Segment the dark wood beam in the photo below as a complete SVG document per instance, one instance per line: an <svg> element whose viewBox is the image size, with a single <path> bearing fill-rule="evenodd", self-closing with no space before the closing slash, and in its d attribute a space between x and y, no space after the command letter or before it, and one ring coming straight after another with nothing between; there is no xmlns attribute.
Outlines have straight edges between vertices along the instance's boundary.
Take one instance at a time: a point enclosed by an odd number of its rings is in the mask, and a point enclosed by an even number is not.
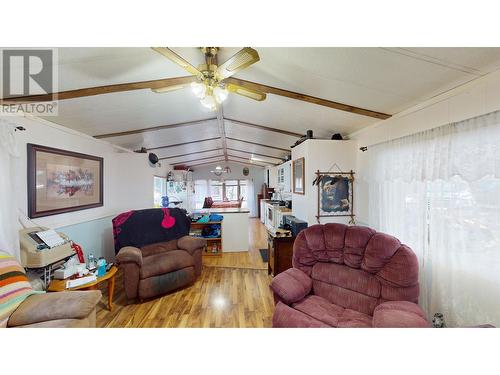
<svg viewBox="0 0 500 375"><path fill-rule="evenodd" d="M217 140L221 138L219 137L212 137L214 138L209 138L198 140L180 143L162 146L157 147L147 148L147 151L156 150L161 149L168 148L185 145L203 142L208 141Z"/></svg>
<svg viewBox="0 0 500 375"><path fill-rule="evenodd" d="M185 76L181 77L177 77L154 80L109 85L92 87L65 91L40 95L34 95L0 99L0 104L36 102L43 102L57 100L63 100L106 94L128 91L146 89L157 89L172 86L185 85L197 80L196 76Z"/></svg>
<svg viewBox="0 0 500 375"><path fill-rule="evenodd" d="M304 94L278 88L237 78L233 77L230 77L223 81L228 83L235 84L249 89L261 91L267 93L286 97L290 98L339 110L384 120L391 117L391 115L354 106L328 100Z"/></svg>
<svg viewBox="0 0 500 375"><path fill-rule="evenodd" d="M236 141L249 144L255 145L260 147L264 147L278 150L289 153L291 153L291 150L278 147L274 146L267 145L259 143L241 139L229 137L226 136L226 139L229 140Z"/></svg>
<svg viewBox="0 0 500 375"><path fill-rule="evenodd" d="M262 154L254 152L242 150L231 148L228 147L227 150L238 152L246 153L269 158L274 159L283 160L286 158L282 157L274 156L270 155Z"/></svg>
<svg viewBox="0 0 500 375"><path fill-rule="evenodd" d="M105 138L116 137L137 134L155 131L168 129L172 129L180 127L196 125L202 124L208 121L212 121L218 119L214 117L215 118L210 118L199 120L190 121L152 127L127 131L112 133L97 135L93 137L99 139Z"/></svg>
<svg viewBox="0 0 500 375"><path fill-rule="evenodd" d="M224 156L222 155L216 155L214 156L202 158L191 159L186 161L178 162L171 164L175 166L180 165L186 164L195 161L207 160L210 159L221 158Z"/></svg>
<svg viewBox="0 0 500 375"><path fill-rule="evenodd" d="M305 135L306 134L302 134L289 131L270 127L251 123L225 117L225 120L232 122L238 125L259 129L282 134L288 135L293 137L297 137L299 138Z"/></svg>
<svg viewBox="0 0 500 375"><path fill-rule="evenodd" d="M204 153L208 152L219 151L223 149L219 148L215 148L217 149L201 150L199 151L182 154L171 156L170 156L159 158L159 160L163 160L177 158L179 157L191 155ZM214 157L216 157L215 155Z"/></svg>

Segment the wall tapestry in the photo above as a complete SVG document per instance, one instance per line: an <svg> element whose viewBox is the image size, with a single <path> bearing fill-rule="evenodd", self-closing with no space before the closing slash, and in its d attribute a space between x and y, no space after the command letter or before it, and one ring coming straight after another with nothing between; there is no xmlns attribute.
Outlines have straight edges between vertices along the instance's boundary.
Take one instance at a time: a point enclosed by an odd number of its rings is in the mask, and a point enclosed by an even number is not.
<svg viewBox="0 0 500 375"><path fill-rule="evenodd" d="M317 171L314 184L317 184L318 188L318 213L317 216L318 224L320 217L343 216L347 216L351 217L351 223L354 223L353 202L353 192L354 172L323 172Z"/></svg>

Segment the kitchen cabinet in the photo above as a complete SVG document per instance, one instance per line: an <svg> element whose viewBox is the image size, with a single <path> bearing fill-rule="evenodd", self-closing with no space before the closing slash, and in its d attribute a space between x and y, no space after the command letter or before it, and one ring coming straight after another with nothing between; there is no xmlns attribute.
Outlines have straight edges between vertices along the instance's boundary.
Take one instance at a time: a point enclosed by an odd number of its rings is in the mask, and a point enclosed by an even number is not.
<svg viewBox="0 0 500 375"><path fill-rule="evenodd" d="M268 187L271 188L276 188L277 186L277 167L275 166L271 167L266 167L266 171L268 178Z"/></svg>
<svg viewBox="0 0 500 375"><path fill-rule="evenodd" d="M291 192L291 161L287 161L277 167L277 187L283 191L284 192Z"/></svg>

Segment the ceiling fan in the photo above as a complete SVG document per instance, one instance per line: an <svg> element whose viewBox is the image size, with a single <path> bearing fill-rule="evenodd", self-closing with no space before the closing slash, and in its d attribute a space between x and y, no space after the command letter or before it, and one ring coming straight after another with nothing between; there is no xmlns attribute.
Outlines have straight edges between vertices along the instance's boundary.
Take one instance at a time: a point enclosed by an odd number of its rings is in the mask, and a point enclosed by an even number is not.
<svg viewBox="0 0 500 375"><path fill-rule="evenodd" d="M205 63L196 68L191 64L172 50L166 47L154 47L153 49L177 64L191 74L187 76L103 85L42 94L0 98L0 105L9 105L15 103L36 103L66 100L92 96L137 90L150 89L156 92L166 92L176 90L191 85L194 91L200 99L203 105L213 110L217 109L217 103L225 100L229 93L235 93L259 101L266 100L266 94L270 94L288 98L347 112L383 120L391 117L392 115L326 99L242 79L233 76L238 72L260 60L259 55L256 50L248 47L242 49L221 65L218 65L217 56L219 49L215 47L206 47L200 48L205 56Z"/></svg>
<svg viewBox="0 0 500 375"><path fill-rule="evenodd" d="M226 79L230 77L260 60L258 52L254 49L247 47L243 48L221 65L218 65L217 55L218 51L218 47L202 47L201 50L204 54L205 58L205 63L200 65L196 68L186 60L172 50L166 47L153 47L151 48L180 66L194 76L192 81L164 87L156 88L152 88L152 91L159 93L174 91L186 87L190 85L195 95L199 98L202 105L211 110L215 110L227 97L229 93L233 93L244 96L253 100L262 101L266 99L266 95L264 92L244 87L234 83L226 82Z"/></svg>

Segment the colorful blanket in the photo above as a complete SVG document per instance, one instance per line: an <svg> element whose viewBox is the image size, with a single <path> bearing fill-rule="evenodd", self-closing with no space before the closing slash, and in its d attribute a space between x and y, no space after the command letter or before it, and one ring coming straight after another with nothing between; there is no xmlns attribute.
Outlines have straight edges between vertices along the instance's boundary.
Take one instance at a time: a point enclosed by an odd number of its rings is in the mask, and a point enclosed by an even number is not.
<svg viewBox="0 0 500 375"><path fill-rule="evenodd" d="M9 317L20 304L28 297L33 294L44 293L33 290L24 270L14 257L4 252L0 252L0 327L6 327Z"/></svg>

